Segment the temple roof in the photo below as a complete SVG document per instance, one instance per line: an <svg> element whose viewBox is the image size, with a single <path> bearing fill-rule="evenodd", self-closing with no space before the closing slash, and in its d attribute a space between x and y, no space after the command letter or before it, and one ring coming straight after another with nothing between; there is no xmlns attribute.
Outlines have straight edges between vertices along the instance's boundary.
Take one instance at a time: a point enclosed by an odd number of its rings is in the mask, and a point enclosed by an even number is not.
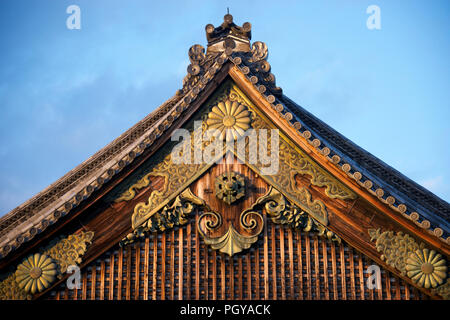
<svg viewBox="0 0 450 320"><path fill-rule="evenodd" d="M70 213L104 185L151 148L176 120L188 111L190 106L205 90L223 69L236 66L254 87L291 126L334 165L356 181L361 186L400 215L407 217L436 237L449 244L450 240L450 205L446 202L349 140L284 95L277 85L268 60L268 47L262 42L254 42L250 48L251 24L245 23L241 28L234 24L231 15L225 15L223 24L216 29L211 25L206 26L208 45L207 52L202 45L193 45L188 52L190 63L187 75L183 81L183 87L171 98L115 140L41 192L4 216L0 220L0 258L4 257L65 216Z"/></svg>

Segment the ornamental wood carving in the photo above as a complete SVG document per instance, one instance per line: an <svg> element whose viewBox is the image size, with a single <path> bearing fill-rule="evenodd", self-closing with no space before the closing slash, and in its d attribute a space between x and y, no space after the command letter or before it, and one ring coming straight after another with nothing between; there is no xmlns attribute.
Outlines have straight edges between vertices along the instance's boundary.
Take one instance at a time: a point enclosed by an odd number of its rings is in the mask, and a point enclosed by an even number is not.
<svg viewBox="0 0 450 320"><path fill-rule="evenodd" d="M279 172L274 175L260 175L263 179L284 193L287 198L323 225L328 225L327 215L320 210L305 206L307 200L304 190L296 186L295 175L309 175L311 184L325 188L325 194L331 198L346 199L355 199L356 195L335 178L314 162L300 149L293 144L287 137L280 133L279 148ZM205 105L198 116L187 125L191 133L191 141L183 151L191 154L195 153L193 123L196 119L202 121L201 129L203 134L207 129L219 129L219 137L226 139L239 139L242 128L269 129L277 129L251 102L231 80L221 86ZM153 190L147 202L142 202L136 205L132 217L132 226L135 230L150 219L153 215L170 202L206 171L213 164L203 163L173 163L170 152L165 155L141 180L129 187L116 201L129 201L135 196L137 190L149 185L152 176L164 176L164 183L162 190ZM255 159L240 159L247 164L256 172L260 174L266 165ZM228 151L234 153L238 158L242 157L236 145L231 150L226 143L221 154L215 155L218 160ZM248 151L250 139L246 139L246 158L252 157ZM204 140L201 146L203 150L210 142ZM269 146L266 151L271 152L271 137L269 134ZM247 124L247 119L251 120L250 125Z"/></svg>
<svg viewBox="0 0 450 320"><path fill-rule="evenodd" d="M434 288L436 293L445 298L449 296L449 285L444 283L447 278L447 264L445 258L440 254L433 250L426 248L424 243L419 244L409 235L402 232L386 231L383 232L379 229L369 229L368 232L371 237L371 241L375 241L376 248L381 253L381 259L387 261L385 262L398 270L403 274L407 276L418 285L427 289Z"/></svg>
<svg viewBox="0 0 450 320"><path fill-rule="evenodd" d="M90 231L78 234L70 235L68 237L53 240L47 247L43 248L39 252L28 255L17 267L16 271L9 274L0 284L0 300L18 300L31 299L34 294L41 292L49 287L57 278L60 279L67 270L67 266L80 264L89 244L91 244L94 236L94 232Z"/></svg>

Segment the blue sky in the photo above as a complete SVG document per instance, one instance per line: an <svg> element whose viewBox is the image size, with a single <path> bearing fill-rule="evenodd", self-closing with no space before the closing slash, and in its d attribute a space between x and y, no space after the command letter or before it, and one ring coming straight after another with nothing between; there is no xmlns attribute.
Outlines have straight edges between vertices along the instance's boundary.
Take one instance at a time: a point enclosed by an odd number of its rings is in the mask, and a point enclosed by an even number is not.
<svg viewBox="0 0 450 320"><path fill-rule="evenodd" d="M252 22L252 40L267 42L272 70L285 94L326 122L350 139L444 199L450 202L450 147L449 29L448 13L450 5L449 1L362 1L351 0L321 1L89 1L25 1L5 0L0 2L0 146L0 216L28 199L96 152L157 107L181 87L188 63L187 51L191 45L198 43L206 46L204 27L209 23L219 26L228 6L237 24ZM81 7L81 30L66 29L66 8L73 3ZM366 8L373 4L381 8L381 30L368 30Z"/></svg>

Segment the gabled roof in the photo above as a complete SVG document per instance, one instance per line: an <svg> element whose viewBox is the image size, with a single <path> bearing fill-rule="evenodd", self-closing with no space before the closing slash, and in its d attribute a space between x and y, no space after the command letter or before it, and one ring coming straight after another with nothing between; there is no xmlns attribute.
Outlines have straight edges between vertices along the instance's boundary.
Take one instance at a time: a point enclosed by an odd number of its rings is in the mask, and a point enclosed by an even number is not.
<svg viewBox="0 0 450 320"><path fill-rule="evenodd" d="M232 19L227 14L224 24L217 28L207 24L206 31L210 35L207 52L200 44L191 47L188 54L191 63L188 67L188 74L183 81L183 88L177 91L175 95L115 140L44 190L0 219L0 258L4 257L28 241L77 207L110 180L151 147L191 105L223 69L235 66L278 113L314 147L334 165L351 177L383 203L388 205L400 215L405 215L435 236L450 244L449 204L356 145L285 96L280 88L276 86L275 77L267 60L268 53L267 46L261 42L254 42L251 47L243 39L245 35L250 36L251 25L247 23L241 28L232 23ZM236 39L232 41L226 36L228 27Z"/></svg>

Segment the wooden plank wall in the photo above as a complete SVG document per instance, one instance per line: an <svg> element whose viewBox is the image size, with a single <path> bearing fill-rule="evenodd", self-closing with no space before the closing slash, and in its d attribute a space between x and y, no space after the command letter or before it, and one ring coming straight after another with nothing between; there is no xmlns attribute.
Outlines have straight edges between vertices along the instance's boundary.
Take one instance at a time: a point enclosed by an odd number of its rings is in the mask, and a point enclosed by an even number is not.
<svg viewBox="0 0 450 320"><path fill-rule="evenodd" d="M289 229L272 223L268 219L258 242L249 249L231 258L213 250L206 246L198 233L196 226L197 216L185 226L157 234L152 234L141 241L123 248L116 246L81 271L81 289L68 290L64 284L47 294L45 298L62 300L137 299L344 299L389 300L426 299L427 296L390 273L382 269L382 288L378 290L369 290L366 285L368 274L364 272L373 262L344 243L338 245L322 239L314 235Z"/></svg>

